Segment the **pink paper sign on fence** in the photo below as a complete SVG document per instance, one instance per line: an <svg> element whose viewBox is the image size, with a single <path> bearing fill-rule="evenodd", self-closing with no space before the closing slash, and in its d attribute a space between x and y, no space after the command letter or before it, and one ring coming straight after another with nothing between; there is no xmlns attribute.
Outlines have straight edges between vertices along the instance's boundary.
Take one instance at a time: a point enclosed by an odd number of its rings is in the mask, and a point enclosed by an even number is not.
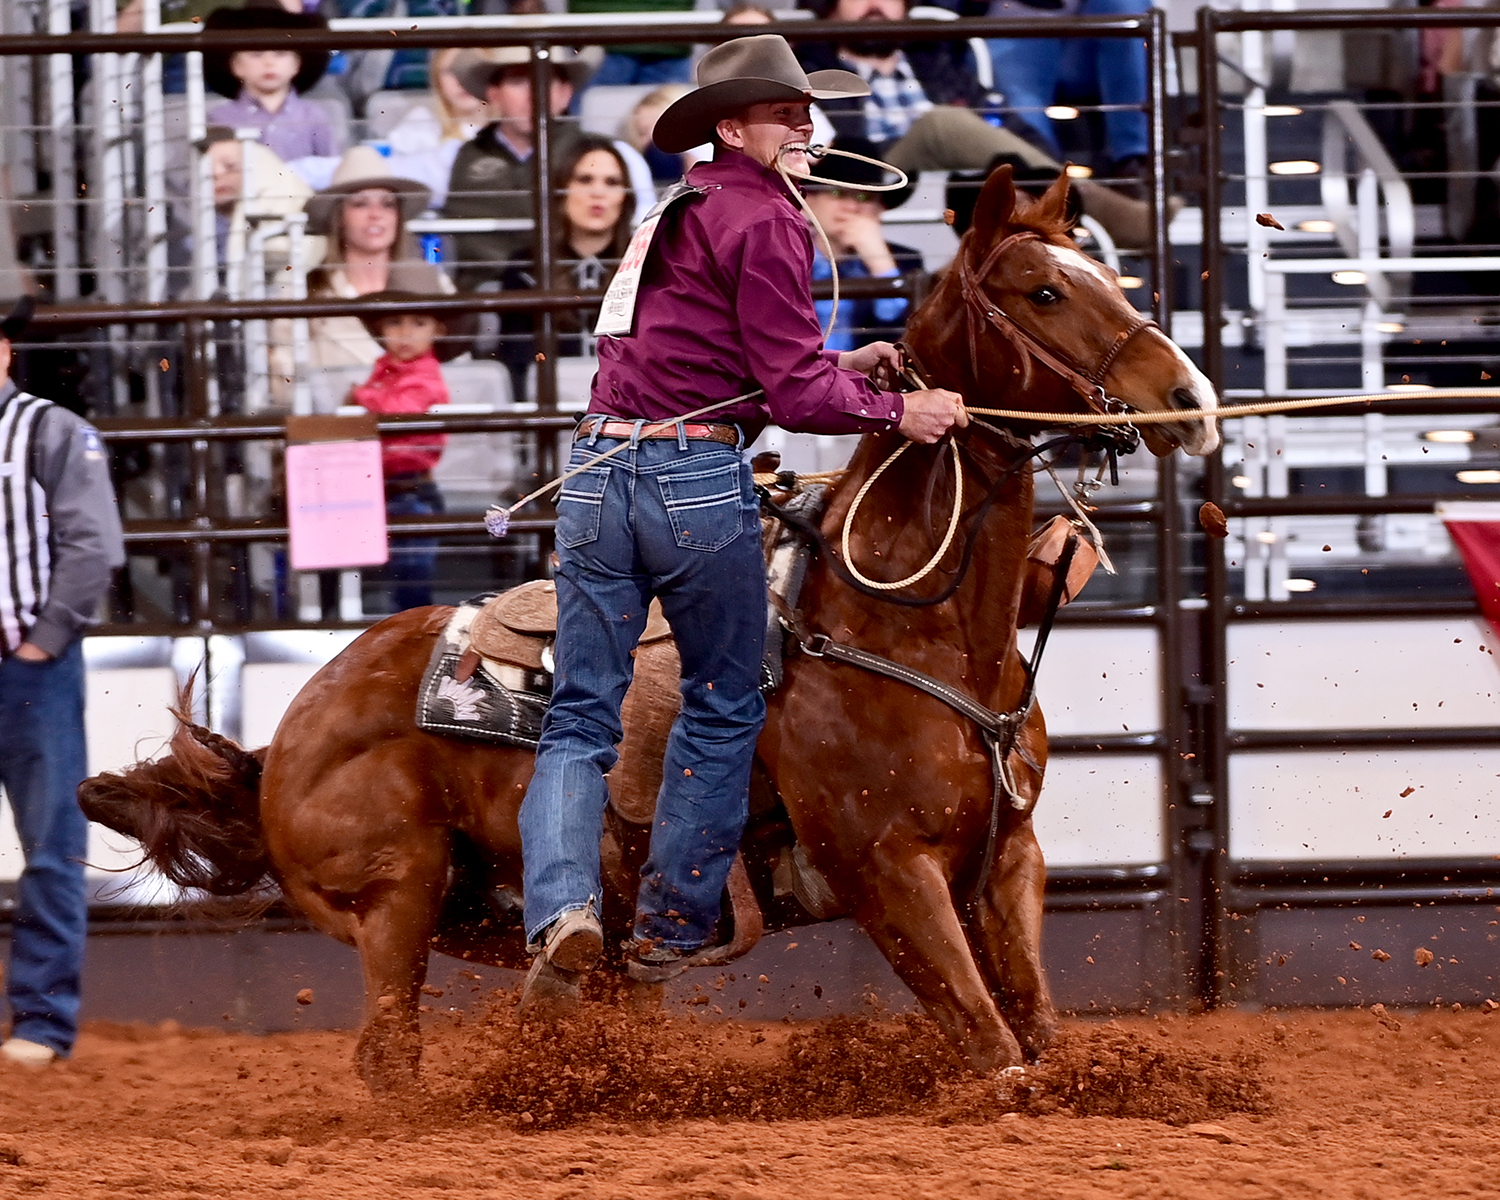
<svg viewBox="0 0 1500 1200"><path fill-rule="evenodd" d="M326 441L287 445L285 459L291 566L297 570L317 570L385 564L389 555L380 442L374 438L351 441Z"/></svg>

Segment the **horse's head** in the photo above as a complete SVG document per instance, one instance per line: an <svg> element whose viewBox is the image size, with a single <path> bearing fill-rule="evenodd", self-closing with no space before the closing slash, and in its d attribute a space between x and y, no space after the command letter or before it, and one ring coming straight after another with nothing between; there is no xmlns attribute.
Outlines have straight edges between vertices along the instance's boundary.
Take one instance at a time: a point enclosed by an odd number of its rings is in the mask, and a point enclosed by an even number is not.
<svg viewBox="0 0 1500 1200"><path fill-rule="evenodd" d="M906 339L934 376L929 382L963 391L971 403L996 407L1074 412L1095 406L1083 394L1105 395L1141 412L1181 411L1183 421L1142 426L1142 437L1153 452L1161 456L1178 447L1195 456L1212 452L1220 440L1213 416L1218 400L1208 379L1164 333L1128 303L1112 271L1079 250L1068 233L1067 176L1062 174L1039 200L1017 192L1009 165L992 173L977 200L973 222L942 285L912 319Z"/></svg>

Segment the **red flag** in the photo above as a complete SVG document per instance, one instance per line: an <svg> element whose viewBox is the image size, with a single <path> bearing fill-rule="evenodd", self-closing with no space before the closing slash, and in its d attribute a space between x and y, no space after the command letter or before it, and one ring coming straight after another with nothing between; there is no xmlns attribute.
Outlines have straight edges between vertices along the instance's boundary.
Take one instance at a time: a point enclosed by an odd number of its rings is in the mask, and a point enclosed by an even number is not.
<svg viewBox="0 0 1500 1200"><path fill-rule="evenodd" d="M1500 520L1483 520L1447 519L1444 524L1462 556L1475 594L1484 615L1500 635Z"/></svg>

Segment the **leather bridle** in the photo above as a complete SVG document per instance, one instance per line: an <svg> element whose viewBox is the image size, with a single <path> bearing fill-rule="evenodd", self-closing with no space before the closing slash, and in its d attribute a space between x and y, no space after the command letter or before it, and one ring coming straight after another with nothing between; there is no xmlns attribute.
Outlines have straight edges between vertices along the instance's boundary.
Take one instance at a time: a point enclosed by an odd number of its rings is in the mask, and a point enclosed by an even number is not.
<svg viewBox="0 0 1500 1200"><path fill-rule="evenodd" d="M979 321L985 321L1011 344L1019 357L1023 390L1031 385L1033 359L1039 361L1063 379L1090 406L1101 412L1128 410L1127 404L1105 393L1103 381L1120 354L1136 335L1149 328L1159 328L1154 320L1143 314L1119 334L1098 363L1091 370L1080 367L1009 316L984 290L983 284L1006 253L1022 242L1045 240L1034 231L1020 231L1009 235L991 248L976 273L966 254L960 254L957 264L959 286L965 303L965 324L972 371L978 381Z"/></svg>

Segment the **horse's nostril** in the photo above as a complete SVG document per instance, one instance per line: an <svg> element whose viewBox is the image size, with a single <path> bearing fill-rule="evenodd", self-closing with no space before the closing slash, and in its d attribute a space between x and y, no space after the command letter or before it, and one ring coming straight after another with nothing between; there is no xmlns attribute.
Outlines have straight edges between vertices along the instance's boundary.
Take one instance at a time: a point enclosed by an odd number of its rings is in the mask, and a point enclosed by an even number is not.
<svg viewBox="0 0 1500 1200"><path fill-rule="evenodd" d="M1173 401L1179 408L1196 410L1201 408L1201 404L1193 390L1186 387L1177 387L1172 394Z"/></svg>

